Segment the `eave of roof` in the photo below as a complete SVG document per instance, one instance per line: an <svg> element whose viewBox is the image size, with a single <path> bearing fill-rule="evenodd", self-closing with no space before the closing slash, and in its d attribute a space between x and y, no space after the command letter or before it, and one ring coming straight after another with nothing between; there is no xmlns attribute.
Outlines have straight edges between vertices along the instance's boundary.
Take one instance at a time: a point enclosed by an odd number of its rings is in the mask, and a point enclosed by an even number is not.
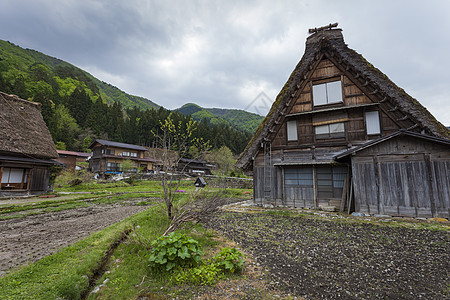
<svg viewBox="0 0 450 300"><path fill-rule="evenodd" d="M96 143L107 146L122 148L136 150L145 151L149 151L145 147L137 145L123 143L111 141L110 141L98 139L94 140L88 148L90 149L94 148L93 147Z"/></svg>
<svg viewBox="0 0 450 300"><path fill-rule="evenodd" d="M335 160L339 160L347 157L355 153L371 147L383 142L399 136L409 136L425 140L432 142L448 145L450 146L450 139L445 139L418 133L405 130L401 128L401 130L395 132L389 135L378 138L370 141L366 143L352 148L346 151L335 156Z"/></svg>
<svg viewBox="0 0 450 300"><path fill-rule="evenodd" d="M8 156L0 156L0 161L4 161L18 163L29 163L33 164L50 165L63 165L59 162L54 160L48 159L50 160L42 159L30 158L26 157Z"/></svg>

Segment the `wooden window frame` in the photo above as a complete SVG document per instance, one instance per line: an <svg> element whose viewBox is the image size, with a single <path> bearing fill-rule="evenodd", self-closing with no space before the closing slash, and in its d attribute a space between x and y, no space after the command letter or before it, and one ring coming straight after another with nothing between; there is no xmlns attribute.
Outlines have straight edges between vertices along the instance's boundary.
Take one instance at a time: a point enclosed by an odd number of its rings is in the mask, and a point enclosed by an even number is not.
<svg viewBox="0 0 450 300"><path fill-rule="evenodd" d="M314 132L316 139L320 139L321 140L326 139L330 139L341 138L345 137L345 123L343 122L332 122L334 123L329 123L327 124L314 126ZM343 130L338 132L332 133L331 130L330 126L335 125L337 124L342 124ZM328 132L326 133L322 133L318 134L316 129L320 127L325 128L328 128Z"/></svg>
<svg viewBox="0 0 450 300"><path fill-rule="evenodd" d="M287 121L286 122L286 131L287 141L290 142L298 141L298 130L297 125L298 127L297 120L289 120ZM294 126L289 126L289 124L294 124ZM293 130L292 132L290 131Z"/></svg>
<svg viewBox="0 0 450 300"><path fill-rule="evenodd" d="M314 107L318 107L336 104L343 103L344 96L343 95L342 81L340 77L336 79L324 82L320 82L312 83L312 87L311 88L313 104ZM336 100L334 100L330 102L330 99L328 95L328 85L330 85L339 82L340 94L340 100L334 101ZM320 86L325 86L325 91L326 103L322 103L316 104L317 98L315 101L315 97L314 92L315 87L322 87Z"/></svg>
<svg viewBox="0 0 450 300"><path fill-rule="evenodd" d="M369 136L376 135L380 135L381 133L381 126L380 115L379 111L375 110L373 111L366 111L364 114L364 118L366 133ZM369 127L368 118L368 114L373 114L371 113L376 113L377 116L376 117L378 128L378 132L372 132L372 130L369 134ZM372 118L374 118L373 120L375 121L375 117Z"/></svg>

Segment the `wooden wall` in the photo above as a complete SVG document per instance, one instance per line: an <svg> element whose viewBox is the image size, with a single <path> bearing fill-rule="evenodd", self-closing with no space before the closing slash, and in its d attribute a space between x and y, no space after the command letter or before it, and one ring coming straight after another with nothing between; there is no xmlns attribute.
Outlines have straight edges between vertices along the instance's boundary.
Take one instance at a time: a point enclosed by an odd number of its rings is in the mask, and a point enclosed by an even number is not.
<svg viewBox="0 0 450 300"><path fill-rule="evenodd" d="M30 190L32 193L35 192L47 192L48 190L50 172L49 174L49 168L45 166L34 166L32 170L31 180L30 185Z"/></svg>
<svg viewBox="0 0 450 300"><path fill-rule="evenodd" d="M334 108L363 105L374 104L374 102L337 67L328 59L324 57L313 72L307 83L301 91L296 95L296 99L293 103L286 114L289 115L303 113L297 116L284 118L273 135L272 144L273 148L289 148L303 146L309 146L319 144L328 144L330 140L334 144L339 144L343 145L359 143L395 132L401 127L381 109L377 105L371 106L356 107L349 109L325 112L305 114L304 113L322 109L325 107L314 107L312 99L312 84L321 83L338 80L342 82L343 103L337 103L329 106ZM340 118L348 120L344 122L345 128L345 137L340 139L320 140L315 140L314 128L313 124L318 118L331 120ZM367 136L365 126L365 112L376 110L380 113L380 125L382 134L373 136ZM287 130L285 122L288 120L297 120L297 126L298 140L294 141L287 141Z"/></svg>
<svg viewBox="0 0 450 300"><path fill-rule="evenodd" d="M450 150L443 145L409 137L398 137L371 147L356 154L352 159L353 184L355 193L356 211L372 214L381 214L420 217L449 217L450 189Z"/></svg>

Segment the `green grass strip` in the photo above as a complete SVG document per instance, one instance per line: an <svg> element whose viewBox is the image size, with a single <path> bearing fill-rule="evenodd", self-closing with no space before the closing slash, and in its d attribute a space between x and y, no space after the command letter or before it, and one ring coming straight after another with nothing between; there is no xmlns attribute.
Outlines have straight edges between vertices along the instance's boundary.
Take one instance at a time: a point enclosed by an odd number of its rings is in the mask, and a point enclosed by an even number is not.
<svg viewBox="0 0 450 300"><path fill-rule="evenodd" d="M59 298L68 299L79 299L82 294L87 290L89 284L89 280L93 275L93 271L100 266L102 259L113 244L121 238L123 232L131 228L133 224L146 223L149 217L150 209L128 218L123 221L98 232L92 234L91 236L63 249L57 253L46 257L33 264L28 265L12 273L6 275L0 279L0 299L55 299Z"/></svg>

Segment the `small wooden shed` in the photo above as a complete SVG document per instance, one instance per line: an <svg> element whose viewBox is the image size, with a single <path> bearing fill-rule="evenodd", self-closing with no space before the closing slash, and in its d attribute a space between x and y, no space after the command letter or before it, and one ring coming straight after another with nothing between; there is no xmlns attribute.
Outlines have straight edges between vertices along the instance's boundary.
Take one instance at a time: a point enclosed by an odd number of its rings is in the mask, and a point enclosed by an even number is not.
<svg viewBox="0 0 450 300"><path fill-rule="evenodd" d="M428 217L432 216L449 218L450 214L450 140L443 139L403 130L399 131L393 134L373 140L365 144L351 149L337 156L336 159L340 161L350 161L352 172L355 200L355 211L371 214L381 214L401 216Z"/></svg>
<svg viewBox="0 0 450 300"><path fill-rule="evenodd" d="M200 187L202 188L206 186L206 182L204 178L202 177L198 177L194 184L195 187Z"/></svg>

